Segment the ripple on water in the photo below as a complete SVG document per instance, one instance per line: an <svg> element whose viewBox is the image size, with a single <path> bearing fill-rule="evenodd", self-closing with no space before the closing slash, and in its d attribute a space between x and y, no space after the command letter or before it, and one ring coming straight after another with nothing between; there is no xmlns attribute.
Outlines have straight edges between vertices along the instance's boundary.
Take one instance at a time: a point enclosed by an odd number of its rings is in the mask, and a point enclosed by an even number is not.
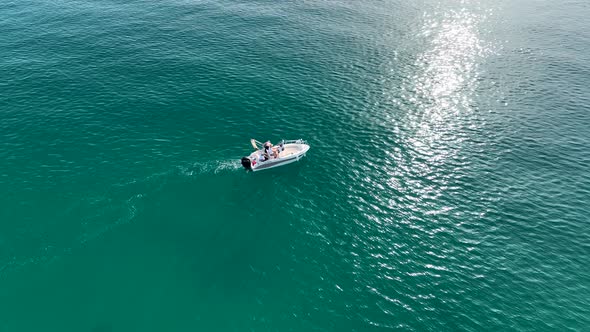
<svg viewBox="0 0 590 332"><path fill-rule="evenodd" d="M17 275L24 265L49 264L92 243L99 243L110 233L145 235L147 245L168 255L161 263L175 272L155 283L186 286L179 292L191 298L169 317L184 315L201 330L209 318L214 329L241 327L266 330L343 330L390 329L423 330L539 329L564 330L588 326L588 279L585 267L588 258L587 205L590 195L588 115L588 33L565 25L546 24L553 7L543 3L426 2L409 4L370 1L362 4L333 0L302 2L168 0L161 2L131 1L127 3L74 1L0 4L0 9L12 8L2 25L0 66L10 79L1 85L0 103L8 105L0 122L0 186L10 190L0 193L0 276ZM255 174L242 172L238 158L249 150L249 139L305 138L313 146L307 158L298 164ZM162 304L179 300L160 294L151 300L163 317ZM583 23L587 12L572 2L567 7L581 9L566 16ZM236 315L229 323L225 318L230 311ZM166 319L156 315L151 323Z"/></svg>

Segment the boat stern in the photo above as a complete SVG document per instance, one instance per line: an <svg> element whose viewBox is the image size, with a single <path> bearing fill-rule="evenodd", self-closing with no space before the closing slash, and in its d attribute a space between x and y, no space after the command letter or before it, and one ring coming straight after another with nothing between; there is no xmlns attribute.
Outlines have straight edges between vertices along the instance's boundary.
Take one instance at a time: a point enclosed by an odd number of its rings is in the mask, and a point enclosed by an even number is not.
<svg viewBox="0 0 590 332"><path fill-rule="evenodd" d="M243 167L247 170L252 170L252 160L250 159L251 158L246 156L241 158L241 163Z"/></svg>

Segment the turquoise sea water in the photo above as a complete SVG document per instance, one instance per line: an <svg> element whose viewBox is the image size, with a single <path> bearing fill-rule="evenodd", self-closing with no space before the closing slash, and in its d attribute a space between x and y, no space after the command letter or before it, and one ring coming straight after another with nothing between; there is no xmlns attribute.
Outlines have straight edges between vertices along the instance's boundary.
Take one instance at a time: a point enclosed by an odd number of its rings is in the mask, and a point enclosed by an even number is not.
<svg viewBox="0 0 590 332"><path fill-rule="evenodd" d="M9 0L0 2L0 331L458 331L582 331L590 329L590 87L590 4L586 1L357 1L339 0L295 1L241 0ZM238 159L250 152L249 139L306 139L312 148L303 162L264 172L245 173Z"/></svg>

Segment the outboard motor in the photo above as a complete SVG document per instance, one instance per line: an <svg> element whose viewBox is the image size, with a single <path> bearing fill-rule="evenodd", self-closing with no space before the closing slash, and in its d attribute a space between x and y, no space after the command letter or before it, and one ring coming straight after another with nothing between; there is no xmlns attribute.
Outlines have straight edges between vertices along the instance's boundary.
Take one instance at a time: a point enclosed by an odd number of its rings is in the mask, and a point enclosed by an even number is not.
<svg viewBox="0 0 590 332"><path fill-rule="evenodd" d="M244 157L241 159L241 163L243 167L247 170L251 170L252 169L251 160L250 161L249 157Z"/></svg>

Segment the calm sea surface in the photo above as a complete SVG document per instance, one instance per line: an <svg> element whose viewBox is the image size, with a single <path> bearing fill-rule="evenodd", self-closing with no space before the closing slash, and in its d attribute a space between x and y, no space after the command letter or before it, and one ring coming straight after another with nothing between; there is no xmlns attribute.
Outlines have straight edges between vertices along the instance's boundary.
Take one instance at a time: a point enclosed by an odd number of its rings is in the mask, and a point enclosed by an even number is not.
<svg viewBox="0 0 590 332"><path fill-rule="evenodd" d="M577 0L463 1L301 0L8 0L0 2L0 331L386 331L589 331L590 327L590 2ZM246 173L238 159L251 152L250 140L306 139L312 148L302 162L264 172Z"/></svg>

